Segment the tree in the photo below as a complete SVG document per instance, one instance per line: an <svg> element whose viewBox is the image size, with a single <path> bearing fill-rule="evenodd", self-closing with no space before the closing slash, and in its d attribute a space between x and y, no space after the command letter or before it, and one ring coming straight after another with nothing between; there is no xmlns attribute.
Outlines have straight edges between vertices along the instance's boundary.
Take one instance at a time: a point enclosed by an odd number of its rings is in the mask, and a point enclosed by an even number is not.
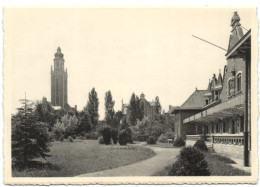
<svg viewBox="0 0 260 187"><path fill-rule="evenodd" d="M137 118L137 114L136 109L137 108L136 105L137 107L136 102L136 97L134 93L133 93L130 100L129 111L130 112L129 117L130 124L133 126L136 125Z"/></svg>
<svg viewBox="0 0 260 187"><path fill-rule="evenodd" d="M51 137L48 131L49 125L46 123L40 122L38 121L39 117L36 112L31 109L27 104L28 100L24 99L24 107L19 109L21 110L14 116L12 116L12 132L11 136L12 148L12 160L13 164L21 168L25 168L28 164L28 163L36 158L41 158L45 159L50 156L49 153L50 149L49 149Z"/></svg>
<svg viewBox="0 0 260 187"><path fill-rule="evenodd" d="M87 111L83 111L81 112L80 112L79 116L80 120L79 121L79 125L77 129L78 133L87 132L89 132L87 133L91 132L92 128L92 125L90 116L88 112Z"/></svg>
<svg viewBox="0 0 260 187"><path fill-rule="evenodd" d="M157 120L158 119L161 113L161 105L159 99L158 95L157 97L156 95L155 102L155 111L157 116Z"/></svg>
<svg viewBox="0 0 260 187"><path fill-rule="evenodd" d="M112 95L110 89L109 91L105 93L105 117L106 123L110 126L112 125L114 114L114 106L115 102L113 100Z"/></svg>
<svg viewBox="0 0 260 187"><path fill-rule="evenodd" d="M96 127L98 124L99 115L98 112L99 104L99 100L97 95L97 91L96 93L95 88L93 88L89 94L89 97L88 102L86 107L86 111L87 110L90 117L92 126L93 126L92 129L96 129Z"/></svg>
<svg viewBox="0 0 260 187"><path fill-rule="evenodd" d="M139 121L143 121L142 120L144 116L144 103L142 102L141 101L137 95L136 98L136 110L135 108L136 112L135 110L137 118Z"/></svg>
<svg viewBox="0 0 260 187"><path fill-rule="evenodd" d="M117 129L118 129L120 125L120 121L122 120L123 116L123 115L122 111L118 111L114 114L113 118L113 122L111 126L112 128Z"/></svg>

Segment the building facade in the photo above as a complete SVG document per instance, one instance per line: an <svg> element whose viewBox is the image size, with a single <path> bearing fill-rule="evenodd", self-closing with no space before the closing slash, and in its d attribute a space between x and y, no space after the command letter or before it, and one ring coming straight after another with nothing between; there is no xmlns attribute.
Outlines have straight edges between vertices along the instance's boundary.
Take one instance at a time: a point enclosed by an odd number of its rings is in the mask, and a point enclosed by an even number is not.
<svg viewBox="0 0 260 187"><path fill-rule="evenodd" d="M247 31L245 35L241 27L239 15L235 12L231 22L232 29L226 56L227 62L226 66L224 67L223 78L219 75L218 80L214 75L209 84L207 92L204 96L206 105L204 106L202 111L183 120L182 123L196 129L195 133L189 134L186 135L186 143L193 144L198 139L202 138L206 140L206 142L210 143L215 152L228 156L244 159L245 167L249 165L250 152L251 148L251 142L250 138L251 130L251 108L250 110L251 102L251 70L250 72L251 64L251 30Z"/></svg>
<svg viewBox="0 0 260 187"><path fill-rule="evenodd" d="M61 50L59 46L56 53L55 52L54 65L54 70L52 66L51 67L51 101L52 105L57 106L64 108L65 104L69 103L68 102L67 87L67 76L68 78L67 70L67 68L65 72L64 67L64 56L61 52Z"/></svg>

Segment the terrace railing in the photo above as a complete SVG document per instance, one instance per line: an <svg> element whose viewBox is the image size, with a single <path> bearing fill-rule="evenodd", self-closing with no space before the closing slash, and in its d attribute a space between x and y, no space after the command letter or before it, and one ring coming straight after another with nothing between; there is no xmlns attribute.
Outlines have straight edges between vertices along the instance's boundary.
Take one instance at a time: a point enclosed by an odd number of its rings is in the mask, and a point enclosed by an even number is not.
<svg viewBox="0 0 260 187"><path fill-rule="evenodd" d="M242 135L237 135L233 134L235 135L225 135L217 136L219 135L213 136L212 137L212 141L215 145L216 143L223 144L238 145L244 145L244 136Z"/></svg>

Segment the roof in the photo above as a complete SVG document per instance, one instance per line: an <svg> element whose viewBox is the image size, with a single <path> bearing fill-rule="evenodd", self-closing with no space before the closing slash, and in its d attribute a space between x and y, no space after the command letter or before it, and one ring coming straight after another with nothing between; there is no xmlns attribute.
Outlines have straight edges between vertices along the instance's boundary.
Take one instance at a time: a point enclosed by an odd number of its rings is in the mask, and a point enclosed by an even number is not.
<svg viewBox="0 0 260 187"><path fill-rule="evenodd" d="M173 113L174 111L181 110L198 110L202 109L202 108L205 104L205 100L204 96L207 92L208 94L208 90L198 90L196 89L191 95L181 106L171 107L170 108L168 112L169 113Z"/></svg>
<svg viewBox="0 0 260 187"><path fill-rule="evenodd" d="M204 106L205 104L205 98L203 97L207 92L208 94L208 90L195 90L193 93L181 106L183 109L183 107L188 108L199 108Z"/></svg>

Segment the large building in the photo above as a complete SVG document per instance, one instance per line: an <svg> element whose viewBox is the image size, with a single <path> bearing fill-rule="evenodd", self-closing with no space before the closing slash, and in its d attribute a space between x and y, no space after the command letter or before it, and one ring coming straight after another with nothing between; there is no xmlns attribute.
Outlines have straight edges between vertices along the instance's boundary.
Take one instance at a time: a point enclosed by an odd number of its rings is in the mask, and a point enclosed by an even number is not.
<svg viewBox="0 0 260 187"><path fill-rule="evenodd" d="M218 78L214 75L208 86L207 90L204 94L204 105L201 110L195 114L183 117L179 122L185 132L181 133L180 136L186 137L186 144L194 144L195 141L202 138L213 148L215 152L228 156L243 159L245 167L246 166L250 165L251 139L251 76L251 29L244 34L240 22L240 18L236 11L231 20L231 24L232 28L228 48L226 55L227 64L224 68L223 77L219 74Z"/></svg>
<svg viewBox="0 0 260 187"><path fill-rule="evenodd" d="M55 52L54 65L54 70L52 66L51 67L51 101L52 105L57 106L64 108L65 104L69 103L68 102L67 87L67 76L68 78L67 70L67 68L65 72L64 67L64 56L61 52L61 48L59 46L56 53Z"/></svg>

